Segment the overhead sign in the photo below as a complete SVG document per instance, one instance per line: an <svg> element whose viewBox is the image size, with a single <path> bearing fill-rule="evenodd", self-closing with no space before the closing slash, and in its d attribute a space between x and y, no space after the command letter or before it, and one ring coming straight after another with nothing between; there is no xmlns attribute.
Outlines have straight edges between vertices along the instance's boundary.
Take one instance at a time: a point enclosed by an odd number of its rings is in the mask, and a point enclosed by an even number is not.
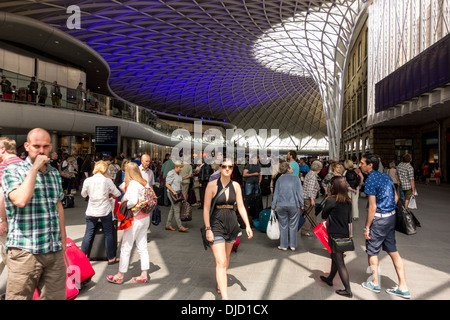
<svg viewBox="0 0 450 320"><path fill-rule="evenodd" d="M95 141L96 145L118 145L118 137L119 131L118 126L96 126L96 130Z"/></svg>

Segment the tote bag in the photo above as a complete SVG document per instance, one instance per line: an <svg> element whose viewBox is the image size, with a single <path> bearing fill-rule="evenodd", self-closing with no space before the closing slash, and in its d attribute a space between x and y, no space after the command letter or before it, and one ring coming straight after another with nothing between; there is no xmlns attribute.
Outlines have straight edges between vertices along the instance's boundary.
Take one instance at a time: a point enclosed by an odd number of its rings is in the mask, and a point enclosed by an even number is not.
<svg viewBox="0 0 450 320"><path fill-rule="evenodd" d="M280 227L278 219L274 211L272 211L270 217L267 227L266 233L269 239L274 240L278 240L280 237Z"/></svg>

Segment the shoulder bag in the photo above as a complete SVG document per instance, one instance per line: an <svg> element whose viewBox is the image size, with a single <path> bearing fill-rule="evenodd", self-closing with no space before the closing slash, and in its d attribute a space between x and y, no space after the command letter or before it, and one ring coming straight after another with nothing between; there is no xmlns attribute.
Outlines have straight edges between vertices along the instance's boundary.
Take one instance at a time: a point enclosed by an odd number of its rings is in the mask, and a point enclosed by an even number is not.
<svg viewBox="0 0 450 320"><path fill-rule="evenodd" d="M354 251L354 246L353 239L349 237L347 238L332 238L332 244L331 251L334 253L343 253L349 251Z"/></svg>
<svg viewBox="0 0 450 320"><path fill-rule="evenodd" d="M169 191L170 196L174 204L175 204L184 200L185 200L184 195L182 191L183 190L180 190L175 193L177 194L173 194L173 193Z"/></svg>

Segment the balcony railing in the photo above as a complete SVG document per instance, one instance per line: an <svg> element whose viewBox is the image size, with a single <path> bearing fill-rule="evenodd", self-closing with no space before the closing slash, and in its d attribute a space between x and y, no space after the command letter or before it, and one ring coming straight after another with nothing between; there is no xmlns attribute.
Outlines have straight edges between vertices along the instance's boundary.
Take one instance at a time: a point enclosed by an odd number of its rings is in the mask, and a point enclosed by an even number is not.
<svg viewBox="0 0 450 320"><path fill-rule="evenodd" d="M37 105L42 107L63 109L114 117L141 123L149 126L167 135L171 135L173 131L181 127L170 125L159 119L154 111L125 101L120 99L92 92L88 89L83 91L81 97L77 97L77 92L76 88L70 88L59 85L60 97L55 94L54 84L50 82L36 79L37 84L37 90L32 90L36 85L33 86L31 77L1 69L2 78L0 82L1 86L1 101ZM47 90L47 95L45 98L40 96L42 82Z"/></svg>

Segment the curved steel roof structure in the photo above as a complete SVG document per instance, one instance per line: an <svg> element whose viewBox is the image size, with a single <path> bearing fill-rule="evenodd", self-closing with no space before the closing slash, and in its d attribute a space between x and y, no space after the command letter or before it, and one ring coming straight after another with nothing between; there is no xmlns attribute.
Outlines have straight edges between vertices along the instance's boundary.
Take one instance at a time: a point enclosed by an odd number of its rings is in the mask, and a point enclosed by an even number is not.
<svg viewBox="0 0 450 320"><path fill-rule="evenodd" d="M36 19L61 30L84 42L100 54L110 67L109 85L113 93L128 101L159 111L196 117L207 117L231 122L241 129L279 129L280 135L277 145L287 144L300 150L327 149L329 141L330 156L338 155L339 149L341 90L347 52L352 32L359 15L365 8L366 0L319 1L315 0L170 0L166 1L124 0L84 0L80 1L48 0L37 1L23 0L0 3L0 10ZM80 28L72 29L68 22L74 12L66 9L75 4L80 10Z"/></svg>

